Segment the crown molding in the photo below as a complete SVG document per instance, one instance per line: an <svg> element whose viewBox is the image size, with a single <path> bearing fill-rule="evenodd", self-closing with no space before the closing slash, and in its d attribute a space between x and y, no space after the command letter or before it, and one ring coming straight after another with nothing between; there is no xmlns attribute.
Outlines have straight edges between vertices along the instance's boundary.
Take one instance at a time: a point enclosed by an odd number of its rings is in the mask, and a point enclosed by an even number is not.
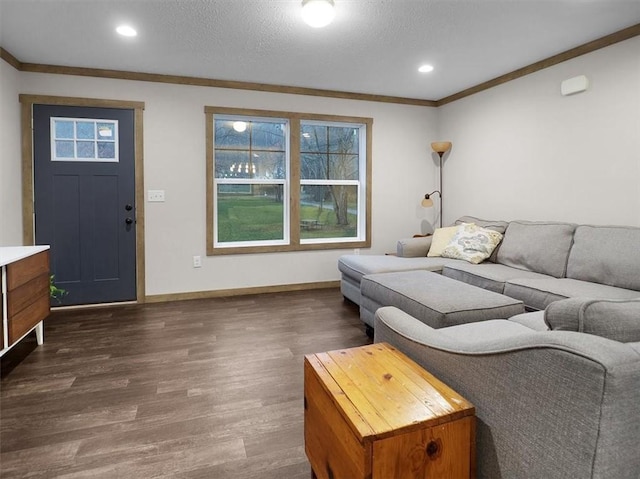
<svg viewBox="0 0 640 479"><path fill-rule="evenodd" d="M22 69L22 63L15 57L9 52L0 46L0 58L12 66L17 70L21 71Z"/></svg>
<svg viewBox="0 0 640 479"><path fill-rule="evenodd" d="M437 106L441 106L516 79L583 55L640 35L640 24L635 25L579 46L519 69L467 89L436 101Z"/></svg>
<svg viewBox="0 0 640 479"><path fill-rule="evenodd" d="M23 63L6 50L0 46L0 57L17 70L27 72L80 76L139 81L184 85L234 89L344 99L432 107L438 107L455 101L569 60L640 35L640 23L600 38L482 83L438 100L419 99L341 91L248 82L220 80L207 78L114 70L28 63Z"/></svg>

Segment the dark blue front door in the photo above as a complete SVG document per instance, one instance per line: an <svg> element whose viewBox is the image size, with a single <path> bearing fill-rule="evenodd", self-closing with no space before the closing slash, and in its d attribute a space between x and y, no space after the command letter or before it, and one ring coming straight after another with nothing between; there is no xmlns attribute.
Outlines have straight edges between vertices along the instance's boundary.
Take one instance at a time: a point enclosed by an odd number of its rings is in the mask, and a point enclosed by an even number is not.
<svg viewBox="0 0 640 479"><path fill-rule="evenodd" d="M33 105L35 233L36 244L51 244L51 270L57 286L68 291L61 304L72 305L136 300L136 264L134 110L50 105Z"/></svg>

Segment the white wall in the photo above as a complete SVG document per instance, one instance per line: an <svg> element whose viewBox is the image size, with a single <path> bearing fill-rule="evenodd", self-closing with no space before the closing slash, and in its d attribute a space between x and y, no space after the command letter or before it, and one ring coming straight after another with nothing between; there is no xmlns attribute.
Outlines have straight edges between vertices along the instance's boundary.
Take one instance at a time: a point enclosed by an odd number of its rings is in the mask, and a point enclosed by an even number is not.
<svg viewBox="0 0 640 479"><path fill-rule="evenodd" d="M373 186L372 249L362 254L394 251L397 238L417 233L424 218L432 221L434 211L415 208L428 186L434 185L437 171L429 160L429 142L436 140L435 109L422 107L223 89L30 73L19 73L19 84L5 90L15 103L19 93L141 101L145 102L144 123L144 161L145 189L163 189L166 193L166 203L145 203L146 287L149 295L338 280L337 260L340 255L353 250L342 250L205 257L205 105L307 112L373 118ZM3 218L10 206L4 196L19 199L19 131L13 128L0 163L9 173L6 182L11 192L3 193L1 208ZM19 120L18 109L1 115L1 129ZM20 232L20 217L12 214L7 216L11 229ZM202 255L202 269L192 269L192 255ZM21 239L13 234L9 239L16 245ZM15 85L17 73L8 72ZM11 68L3 64L3 84L6 70ZM14 153L5 157L5 150Z"/></svg>
<svg viewBox="0 0 640 479"><path fill-rule="evenodd" d="M146 204L146 274L148 295L338 280L336 259L347 250L205 257L205 130L203 109L205 105L282 110L373 117L373 198L372 249L363 253L393 252L397 238L428 230L438 208L424 210L418 205L423 194L438 188L436 156L430 154L429 142L448 139L454 143L444 168L445 224L464 214L496 219L543 219L600 224L640 224L640 36L449 104L439 109L269 93L18 72L0 60L0 155L1 245L21 244L19 93L144 101L144 149L145 189L165 189L167 202ZM565 98L559 95L560 81L583 73L592 82L589 91ZM193 254L205 258L201 270L190 267Z"/></svg>
<svg viewBox="0 0 640 479"><path fill-rule="evenodd" d="M438 108L439 135L454 142L445 170L445 223L465 214L494 219L560 220L579 223L640 225L640 37L636 37ZM564 97L559 93L561 81L579 75L587 75L591 86L586 92Z"/></svg>
<svg viewBox="0 0 640 479"><path fill-rule="evenodd" d="M22 245L21 169L20 128L20 106L18 98L20 74L12 66L0 60L0 216L0 246L17 245Z"/></svg>

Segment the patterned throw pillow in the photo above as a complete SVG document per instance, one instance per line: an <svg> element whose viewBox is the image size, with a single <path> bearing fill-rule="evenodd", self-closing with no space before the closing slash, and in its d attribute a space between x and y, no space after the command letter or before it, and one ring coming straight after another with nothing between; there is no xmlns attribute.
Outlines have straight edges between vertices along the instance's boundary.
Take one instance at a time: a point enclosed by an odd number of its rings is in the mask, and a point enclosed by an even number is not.
<svg viewBox="0 0 640 479"><path fill-rule="evenodd" d="M449 244L442 252L442 257L465 260L473 264L478 264L488 258L503 238L503 235L495 231L480 227L474 224L464 224L457 227L456 233Z"/></svg>

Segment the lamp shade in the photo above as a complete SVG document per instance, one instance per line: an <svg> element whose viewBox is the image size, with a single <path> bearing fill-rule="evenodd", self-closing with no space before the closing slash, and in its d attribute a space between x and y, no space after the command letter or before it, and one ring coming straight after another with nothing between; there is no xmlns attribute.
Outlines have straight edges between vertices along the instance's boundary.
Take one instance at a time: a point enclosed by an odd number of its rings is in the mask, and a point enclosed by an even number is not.
<svg viewBox="0 0 640 479"><path fill-rule="evenodd" d="M433 207L434 204L432 199L430 198L424 197L421 202L421 206L426 208Z"/></svg>
<svg viewBox="0 0 640 479"><path fill-rule="evenodd" d="M434 203L433 202L432 196L437 193L440 197L441 198L442 198L440 190L436 190L432 192L424 195L424 197L421 202L421 206L427 208L432 207Z"/></svg>
<svg viewBox="0 0 640 479"><path fill-rule="evenodd" d="M432 149L437 153L442 154L449 150L451 148L452 144L451 142L446 141L444 142L432 142L431 145Z"/></svg>

